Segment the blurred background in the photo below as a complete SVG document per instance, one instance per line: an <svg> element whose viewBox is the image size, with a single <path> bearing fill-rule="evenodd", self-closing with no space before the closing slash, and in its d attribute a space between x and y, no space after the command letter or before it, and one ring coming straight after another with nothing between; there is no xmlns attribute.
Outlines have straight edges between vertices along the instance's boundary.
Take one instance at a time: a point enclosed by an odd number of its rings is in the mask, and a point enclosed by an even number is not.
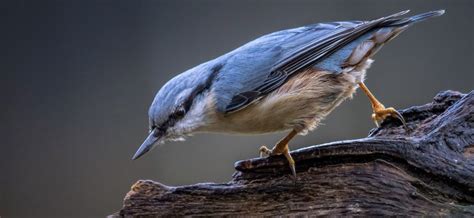
<svg viewBox="0 0 474 218"><path fill-rule="evenodd" d="M201 182L225 182L231 179L234 161L256 157L259 145L272 145L282 137L283 133L258 136L199 135L182 142L170 143L156 149L137 161L132 161L131 157L147 135L147 111L155 94L164 83L180 72L225 53L261 35L275 31L325 21L372 19L410 8L413 14L438 9L447 9L445 16L415 25L381 50L368 74L367 85L383 103L400 109L429 102L439 91L449 89L467 92L474 88L473 1L377 0L344 1L340 0L310 1L293 0L255 1L251 0L227 1L210 0L126 1L119 0L99 1L18 1L1 2L1 88L0 203L0 217L103 217L120 209L123 198L137 179L151 179L169 185L183 185ZM371 109L367 98L360 90L352 101L345 102L331 114L317 130L304 137L299 137L290 144L292 149L331 141L364 137L374 125L370 119Z"/></svg>

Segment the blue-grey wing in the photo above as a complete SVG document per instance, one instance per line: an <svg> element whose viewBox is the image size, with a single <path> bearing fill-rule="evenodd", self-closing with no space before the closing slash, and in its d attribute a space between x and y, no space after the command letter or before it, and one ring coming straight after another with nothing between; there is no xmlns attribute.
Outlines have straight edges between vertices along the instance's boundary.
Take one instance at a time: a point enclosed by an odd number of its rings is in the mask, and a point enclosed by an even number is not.
<svg viewBox="0 0 474 218"><path fill-rule="evenodd" d="M315 65L344 46L370 31L374 29L400 20L398 17L407 12L401 12L390 16L367 22L355 21L324 23L316 24L299 28L276 32L259 38L235 50L227 55L223 59L225 63L217 82L220 83L215 89L219 96L216 97L218 110L225 113L229 113L237 111L244 108L264 96L275 90L287 81L287 79L305 68Z"/></svg>

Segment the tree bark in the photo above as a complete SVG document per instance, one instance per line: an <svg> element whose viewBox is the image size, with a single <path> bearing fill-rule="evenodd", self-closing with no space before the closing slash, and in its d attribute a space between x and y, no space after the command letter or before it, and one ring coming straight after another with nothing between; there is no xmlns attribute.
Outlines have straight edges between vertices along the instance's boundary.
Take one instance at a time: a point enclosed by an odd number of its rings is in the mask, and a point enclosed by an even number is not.
<svg viewBox="0 0 474 218"><path fill-rule="evenodd" d="M474 216L474 90L467 94L451 91L445 91L438 94L431 103L419 106L415 106L400 111L406 120L408 129L404 129L399 122L393 119L388 119L378 128L372 130L366 138L317 145L293 151L292 155L296 162L297 172L296 182L292 179L286 160L282 157L258 158L240 161L235 164L236 171L231 182L221 184L209 183L172 187L148 180L137 181L125 197L122 210L111 216L137 216L202 215L206 216L223 215L237 216L322 215L364 215L374 216L383 215Z"/></svg>

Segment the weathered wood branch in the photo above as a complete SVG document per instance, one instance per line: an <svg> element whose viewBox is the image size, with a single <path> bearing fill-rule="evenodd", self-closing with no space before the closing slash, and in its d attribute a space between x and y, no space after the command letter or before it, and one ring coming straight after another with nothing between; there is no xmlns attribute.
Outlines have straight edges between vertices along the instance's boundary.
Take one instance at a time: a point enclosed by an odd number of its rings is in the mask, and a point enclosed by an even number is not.
<svg viewBox="0 0 474 218"><path fill-rule="evenodd" d="M240 161L235 164L236 171L231 182L222 184L208 183L174 187L166 186L155 181L142 180L133 185L132 190L125 196L123 208L112 216L143 215L147 216L166 215L230 215L234 216L249 215L265 216L282 215L402 215L449 215L474 216L474 90L467 94L450 91L446 91L438 94L432 103L411 107L401 111L407 122L409 129L405 131L396 120L386 120L380 128L372 130L367 138L336 142L308 147L291 152L297 165L298 178L296 183L292 180L284 157L258 158Z"/></svg>

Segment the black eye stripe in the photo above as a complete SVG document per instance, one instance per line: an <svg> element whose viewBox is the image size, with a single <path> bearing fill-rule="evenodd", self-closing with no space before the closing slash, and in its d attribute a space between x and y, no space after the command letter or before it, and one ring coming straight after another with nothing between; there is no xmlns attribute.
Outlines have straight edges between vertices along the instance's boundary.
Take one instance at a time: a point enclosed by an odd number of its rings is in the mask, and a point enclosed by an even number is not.
<svg viewBox="0 0 474 218"><path fill-rule="evenodd" d="M171 126L172 126L180 119L184 117L185 113L185 111L181 109L177 109L176 111L172 113L164 123L158 127L156 127L158 131L156 132L161 132L162 134L166 133L167 129Z"/></svg>

